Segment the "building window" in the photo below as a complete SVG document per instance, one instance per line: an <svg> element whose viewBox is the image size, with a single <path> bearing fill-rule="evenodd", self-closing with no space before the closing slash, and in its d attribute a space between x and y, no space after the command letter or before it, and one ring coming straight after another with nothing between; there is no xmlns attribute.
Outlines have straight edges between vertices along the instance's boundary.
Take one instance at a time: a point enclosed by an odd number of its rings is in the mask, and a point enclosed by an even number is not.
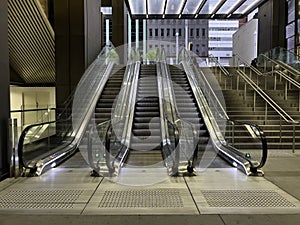
<svg viewBox="0 0 300 225"><path fill-rule="evenodd" d="M166 31L166 36L170 36L170 29L168 27Z"/></svg>
<svg viewBox="0 0 300 225"><path fill-rule="evenodd" d="M149 36L152 37L153 36L152 29L149 29Z"/></svg>
<svg viewBox="0 0 300 225"><path fill-rule="evenodd" d="M203 37L207 36L205 35L206 31L205 28L202 28L202 37Z"/></svg>
<svg viewBox="0 0 300 225"><path fill-rule="evenodd" d="M176 36L176 30L177 29L173 28L173 36Z"/></svg>
<svg viewBox="0 0 300 225"><path fill-rule="evenodd" d="M158 29L155 29L155 35L157 38L158 34Z"/></svg>
<svg viewBox="0 0 300 225"><path fill-rule="evenodd" d="M199 28L197 28L196 31L196 36L199 37Z"/></svg>
<svg viewBox="0 0 300 225"><path fill-rule="evenodd" d="M192 29L194 28L190 29L190 35L191 37L194 36L193 32L194 34L194 29Z"/></svg>
<svg viewBox="0 0 300 225"><path fill-rule="evenodd" d="M162 27L161 32L161 36L164 36L164 29Z"/></svg>
<svg viewBox="0 0 300 225"><path fill-rule="evenodd" d="M181 31L182 31L180 27L178 32L179 34L180 37L182 33Z"/></svg>

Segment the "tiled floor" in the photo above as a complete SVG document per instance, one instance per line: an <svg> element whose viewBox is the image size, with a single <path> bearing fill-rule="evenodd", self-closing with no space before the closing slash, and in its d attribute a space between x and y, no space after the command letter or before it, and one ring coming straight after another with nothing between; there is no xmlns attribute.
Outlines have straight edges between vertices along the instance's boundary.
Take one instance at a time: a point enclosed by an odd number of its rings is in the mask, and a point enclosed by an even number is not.
<svg viewBox="0 0 300 225"><path fill-rule="evenodd" d="M155 183L155 177L161 177L163 170L145 170L141 171L131 170L124 172L123 177L116 179L89 177L89 168L57 168L40 177L9 179L0 183L0 225L13 224L62 224L66 223L79 224L185 224L224 224L228 225L241 224L269 225L299 224L300 220L300 154L295 154L271 156L265 168L265 177L248 177L233 168L213 168L202 171L196 177L185 177L171 178L166 176ZM144 183L150 178L153 183ZM51 218L47 214L53 214Z"/></svg>

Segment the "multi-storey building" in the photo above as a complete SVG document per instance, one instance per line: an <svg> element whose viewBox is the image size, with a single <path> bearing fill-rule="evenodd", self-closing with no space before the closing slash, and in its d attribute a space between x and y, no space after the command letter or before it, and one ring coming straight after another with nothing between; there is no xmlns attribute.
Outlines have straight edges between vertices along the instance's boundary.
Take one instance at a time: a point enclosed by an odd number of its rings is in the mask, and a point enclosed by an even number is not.
<svg viewBox="0 0 300 225"><path fill-rule="evenodd" d="M167 19L162 20L147 20L147 41L148 39L147 48L148 50L152 49L156 47L164 47L168 56L175 57L176 53L176 37L178 34L178 45L179 49L182 47L186 47L195 53L200 56L207 56L208 52L208 20L187 20L173 19L175 20Z"/></svg>
<svg viewBox="0 0 300 225"><path fill-rule="evenodd" d="M233 34L238 30L239 26L239 21L237 20L209 20L208 23L209 30L208 34L209 40L208 53L218 58L219 62L225 65L228 65L232 56L233 43L232 38Z"/></svg>

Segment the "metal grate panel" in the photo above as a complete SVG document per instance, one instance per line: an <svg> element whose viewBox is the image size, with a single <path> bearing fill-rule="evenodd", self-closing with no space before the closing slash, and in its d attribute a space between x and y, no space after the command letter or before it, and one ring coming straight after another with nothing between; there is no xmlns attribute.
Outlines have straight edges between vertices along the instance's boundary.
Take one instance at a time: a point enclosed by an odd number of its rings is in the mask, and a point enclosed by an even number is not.
<svg viewBox="0 0 300 225"><path fill-rule="evenodd" d="M27 83L55 83L55 39L54 32L38 0L24 0L20 1L12 0L8 0L8 27L9 53L10 65L21 78Z"/></svg>
<svg viewBox="0 0 300 225"><path fill-rule="evenodd" d="M83 192L83 190L52 190L48 189L46 190L11 190L7 192L0 195L0 208L36 208L34 209L41 208L72 208L75 202Z"/></svg>
<svg viewBox="0 0 300 225"><path fill-rule="evenodd" d="M102 208L183 208L184 206L182 198L180 194L180 191L176 190L154 189L156 190L134 190L112 191L105 191L105 192L100 202L99 207Z"/></svg>
<svg viewBox="0 0 300 225"><path fill-rule="evenodd" d="M251 190L216 190L214 191L208 190L201 191L207 202L210 207L254 207L271 208L288 207L288 208L292 207L296 207L295 205L286 199L278 193L274 191L268 190L259 190L255 191Z"/></svg>

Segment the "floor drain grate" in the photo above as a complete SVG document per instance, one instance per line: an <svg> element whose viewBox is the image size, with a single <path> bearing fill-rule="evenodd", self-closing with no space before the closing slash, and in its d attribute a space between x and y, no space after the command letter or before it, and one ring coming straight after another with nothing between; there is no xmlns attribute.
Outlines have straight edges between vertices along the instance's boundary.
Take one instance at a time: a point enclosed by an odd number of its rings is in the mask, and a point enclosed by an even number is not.
<svg viewBox="0 0 300 225"><path fill-rule="evenodd" d="M45 189L47 190L11 190L7 192L0 195L0 208L28 208L26 209L35 208L33 209L42 208L72 208L75 202L78 198L83 192L82 190L51 190Z"/></svg>
<svg viewBox="0 0 300 225"><path fill-rule="evenodd" d="M269 208L276 207L296 207L295 205L286 199L278 193L274 191L264 190L255 191L251 190L216 190L214 191L208 190L204 191L201 191L207 202L210 207L264 207Z"/></svg>
<svg viewBox="0 0 300 225"><path fill-rule="evenodd" d="M181 197L180 192L175 190L170 190L156 189L154 190L134 190L112 191L105 191L105 192L100 202L99 207L102 208L180 208L184 207L183 201Z"/></svg>

